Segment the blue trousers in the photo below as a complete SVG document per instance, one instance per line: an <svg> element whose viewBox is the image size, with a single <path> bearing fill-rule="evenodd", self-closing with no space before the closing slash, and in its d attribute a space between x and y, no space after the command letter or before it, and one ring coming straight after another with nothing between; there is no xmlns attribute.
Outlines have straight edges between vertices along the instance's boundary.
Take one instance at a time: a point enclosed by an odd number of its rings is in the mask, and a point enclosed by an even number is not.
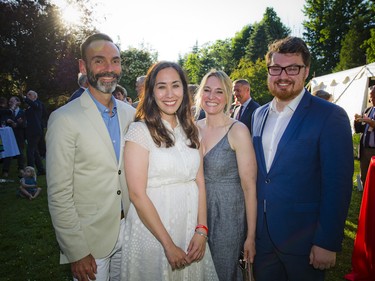
<svg viewBox="0 0 375 281"><path fill-rule="evenodd" d="M267 224L266 215L264 213L265 221L260 237L256 237L256 254L254 262L254 276L256 281L324 281L325 271L316 269L311 265L309 263L309 255L293 255L280 252L275 246L270 237Z"/></svg>

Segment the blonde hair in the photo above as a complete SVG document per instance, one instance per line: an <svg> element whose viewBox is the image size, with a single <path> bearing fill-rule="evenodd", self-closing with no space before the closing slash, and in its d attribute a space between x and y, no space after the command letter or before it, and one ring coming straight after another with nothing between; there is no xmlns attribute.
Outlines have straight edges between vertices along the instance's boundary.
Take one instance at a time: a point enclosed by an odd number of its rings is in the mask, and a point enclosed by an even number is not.
<svg viewBox="0 0 375 281"><path fill-rule="evenodd" d="M35 168L31 166L27 166L23 169L25 170L23 171L30 170L31 174L31 175L34 179L35 180L37 179L36 174Z"/></svg>
<svg viewBox="0 0 375 281"><path fill-rule="evenodd" d="M204 76L200 84L196 94L195 97L195 104L196 108L195 117L198 117L201 110L201 104L203 93L204 88L207 82L208 78L213 77L214 77L218 78L221 83L226 99L226 104L224 108L224 113L228 115L229 115L232 102L233 95L232 94L232 82L228 75L225 72L218 70L213 69Z"/></svg>

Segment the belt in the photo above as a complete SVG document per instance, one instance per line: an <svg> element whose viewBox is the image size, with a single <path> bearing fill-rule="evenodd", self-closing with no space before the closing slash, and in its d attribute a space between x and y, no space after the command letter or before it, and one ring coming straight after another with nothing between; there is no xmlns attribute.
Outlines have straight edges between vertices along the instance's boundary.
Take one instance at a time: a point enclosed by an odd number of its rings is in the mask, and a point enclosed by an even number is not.
<svg viewBox="0 0 375 281"><path fill-rule="evenodd" d="M124 213L122 209L121 212L120 220L124 218Z"/></svg>

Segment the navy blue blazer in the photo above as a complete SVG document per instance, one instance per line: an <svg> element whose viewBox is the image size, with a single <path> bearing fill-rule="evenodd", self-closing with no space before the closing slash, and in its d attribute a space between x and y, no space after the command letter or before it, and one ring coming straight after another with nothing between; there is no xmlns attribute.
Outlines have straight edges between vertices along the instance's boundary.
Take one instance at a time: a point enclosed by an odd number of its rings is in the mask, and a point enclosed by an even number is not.
<svg viewBox="0 0 375 281"><path fill-rule="evenodd" d="M350 122L346 113L342 108L324 100L313 96L306 90L304 95L292 117L278 145L274 159L269 171L267 173L262 143L262 134L269 110L269 103L257 109L253 116L253 142L258 166L257 183L258 214L257 219L257 235L259 235L264 223L264 212L266 215L269 232L273 242L280 251L284 253L298 255L309 255L312 245L316 245L325 249L337 252L341 250L344 228L351 197L354 167L353 148Z"/></svg>
<svg viewBox="0 0 375 281"><path fill-rule="evenodd" d="M251 128L252 118L253 113L260 105L252 99L251 100L241 114L241 116L239 120L247 126L250 132L251 132ZM234 113L234 117L236 117L240 108L240 106L238 106L235 111Z"/></svg>

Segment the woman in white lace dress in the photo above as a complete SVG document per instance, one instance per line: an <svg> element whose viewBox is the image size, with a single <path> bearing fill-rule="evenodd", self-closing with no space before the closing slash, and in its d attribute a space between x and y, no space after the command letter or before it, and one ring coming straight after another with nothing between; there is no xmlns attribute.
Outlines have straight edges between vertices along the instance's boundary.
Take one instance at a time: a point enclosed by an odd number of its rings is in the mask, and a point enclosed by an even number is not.
<svg viewBox="0 0 375 281"><path fill-rule="evenodd" d="M207 243L207 221L206 200L201 151L199 147L198 131L191 115L191 103L187 88L187 80L180 66L169 62L160 62L149 69L145 83L145 89L140 98L140 103L137 109L135 122L131 125L127 134L124 153L125 172L131 204L126 220L124 243L122 254L122 279L134 281L163 280L218 280Z"/></svg>

